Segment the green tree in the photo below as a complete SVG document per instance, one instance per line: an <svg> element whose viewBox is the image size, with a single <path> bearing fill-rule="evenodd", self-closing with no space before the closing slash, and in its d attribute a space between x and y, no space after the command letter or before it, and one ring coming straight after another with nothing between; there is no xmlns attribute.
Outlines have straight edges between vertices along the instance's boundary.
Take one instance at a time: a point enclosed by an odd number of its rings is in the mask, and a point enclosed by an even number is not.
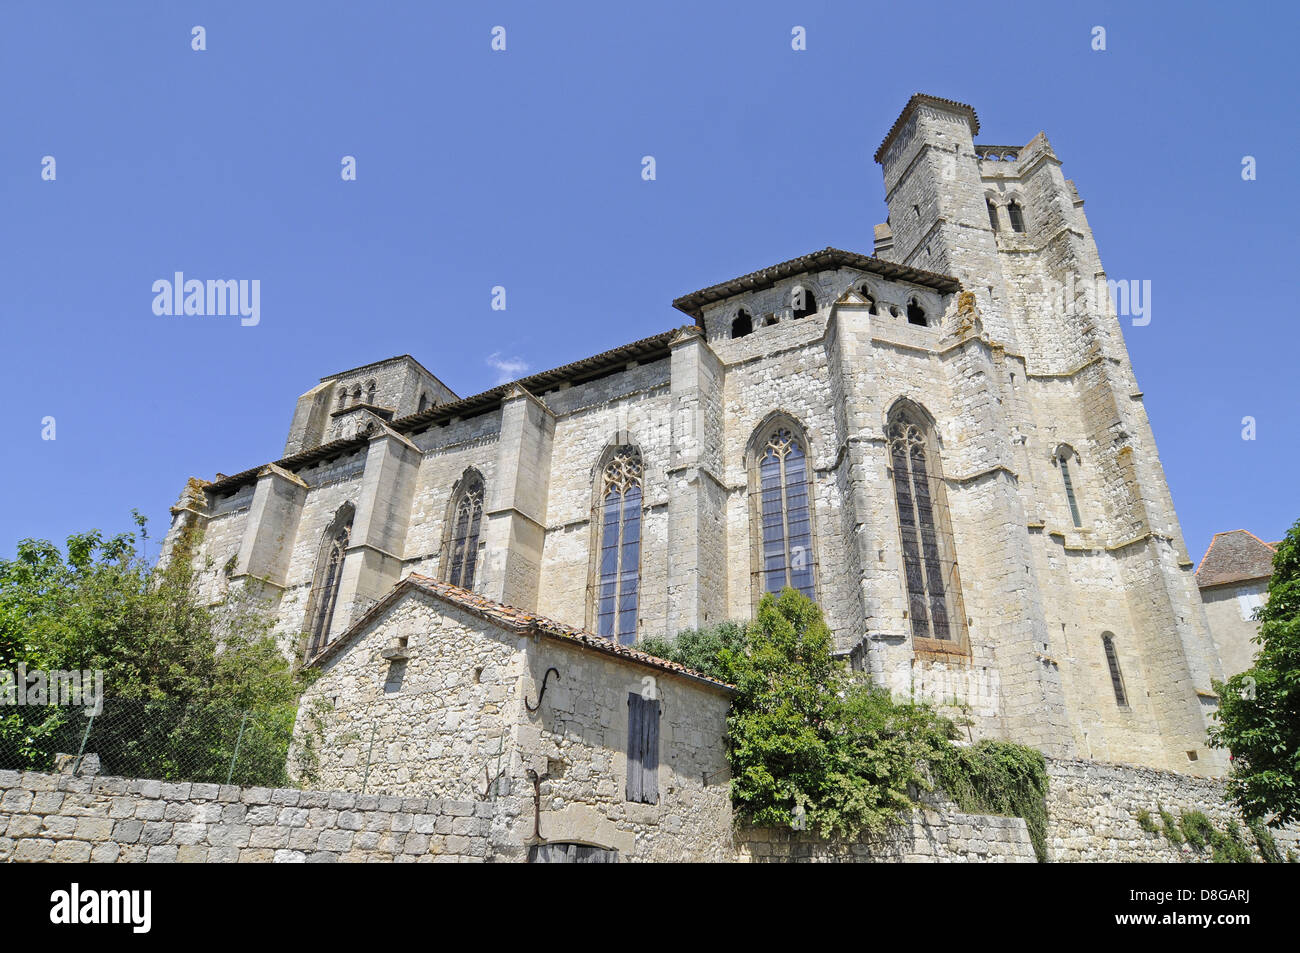
<svg viewBox="0 0 1300 953"><path fill-rule="evenodd" d="M97 530L70 537L63 551L46 540L21 540L13 560L0 560L0 670L102 671L105 706L91 725L92 749L101 756L105 772L190 780L226 780L236 744L240 747L238 780L252 772L260 784L282 780L284 756L302 684L269 635L269 624L255 604L237 602L217 616L196 599L191 561L198 535L182 534L166 568L154 568L145 563L136 547L146 536L145 520L137 514L137 532L106 537ZM81 708L27 705L0 707L0 767L49 769L56 751L77 751L87 719Z"/></svg>
<svg viewBox="0 0 1300 953"><path fill-rule="evenodd" d="M1233 760L1229 783L1230 795L1249 822L1265 821L1274 827L1300 820L1300 521L1296 522L1276 550L1267 600L1258 613L1261 625L1255 641L1260 647L1254 667L1214 686L1221 702L1210 731L1210 744L1230 750Z"/></svg>

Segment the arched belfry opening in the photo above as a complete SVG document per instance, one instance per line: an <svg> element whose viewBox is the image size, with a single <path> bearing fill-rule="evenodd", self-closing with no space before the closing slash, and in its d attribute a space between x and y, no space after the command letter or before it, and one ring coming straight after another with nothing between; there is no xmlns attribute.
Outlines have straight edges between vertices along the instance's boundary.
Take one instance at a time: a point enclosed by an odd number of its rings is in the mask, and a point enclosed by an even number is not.
<svg viewBox="0 0 1300 953"><path fill-rule="evenodd" d="M742 308L737 313L731 324L731 338L740 338L749 335L753 330L753 321L752 317L748 311Z"/></svg>

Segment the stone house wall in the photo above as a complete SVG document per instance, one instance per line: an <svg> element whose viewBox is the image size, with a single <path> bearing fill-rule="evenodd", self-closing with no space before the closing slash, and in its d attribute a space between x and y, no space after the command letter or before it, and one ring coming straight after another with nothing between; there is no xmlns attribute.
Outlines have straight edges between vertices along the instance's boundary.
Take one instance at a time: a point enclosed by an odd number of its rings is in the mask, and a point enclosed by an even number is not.
<svg viewBox="0 0 1300 953"><path fill-rule="evenodd" d="M731 818L724 740L728 691L543 636L521 636L413 587L355 632L321 664L322 673L302 698L295 739L294 771L315 786L359 792L465 800L512 797L526 805L513 820L512 835L520 844L532 836L534 798L538 798L543 837L615 848L628 860L718 860L725 854ZM657 804L627 801L628 694L651 692L661 703ZM402 644L404 659L385 659L383 652Z"/></svg>

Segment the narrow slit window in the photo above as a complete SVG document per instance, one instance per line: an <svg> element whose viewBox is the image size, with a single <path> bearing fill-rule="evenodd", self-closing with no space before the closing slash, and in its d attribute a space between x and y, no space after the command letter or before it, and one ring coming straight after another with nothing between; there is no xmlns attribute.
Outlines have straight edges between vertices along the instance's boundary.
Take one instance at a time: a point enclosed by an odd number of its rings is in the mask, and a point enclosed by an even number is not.
<svg viewBox="0 0 1300 953"><path fill-rule="evenodd" d="M1073 523L1076 528L1082 528L1082 523L1071 474L1069 460L1071 452L1064 449L1058 457L1065 491Z"/></svg>
<svg viewBox="0 0 1300 953"><path fill-rule="evenodd" d="M1114 637L1107 632L1103 637L1103 644L1110 675L1117 705L1121 707L1128 707L1125 687L1114 642Z"/></svg>

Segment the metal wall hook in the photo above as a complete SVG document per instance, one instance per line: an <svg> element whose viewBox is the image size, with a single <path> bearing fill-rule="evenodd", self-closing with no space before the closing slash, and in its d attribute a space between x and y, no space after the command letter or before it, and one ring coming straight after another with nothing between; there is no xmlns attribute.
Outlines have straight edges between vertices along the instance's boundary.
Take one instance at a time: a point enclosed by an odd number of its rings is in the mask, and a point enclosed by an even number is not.
<svg viewBox="0 0 1300 953"><path fill-rule="evenodd" d="M525 697L525 705L528 711L535 712L539 710L547 685L551 673L554 673L558 681L561 675L556 668L552 667L547 669L543 679L536 706L529 704L527 697Z"/></svg>

